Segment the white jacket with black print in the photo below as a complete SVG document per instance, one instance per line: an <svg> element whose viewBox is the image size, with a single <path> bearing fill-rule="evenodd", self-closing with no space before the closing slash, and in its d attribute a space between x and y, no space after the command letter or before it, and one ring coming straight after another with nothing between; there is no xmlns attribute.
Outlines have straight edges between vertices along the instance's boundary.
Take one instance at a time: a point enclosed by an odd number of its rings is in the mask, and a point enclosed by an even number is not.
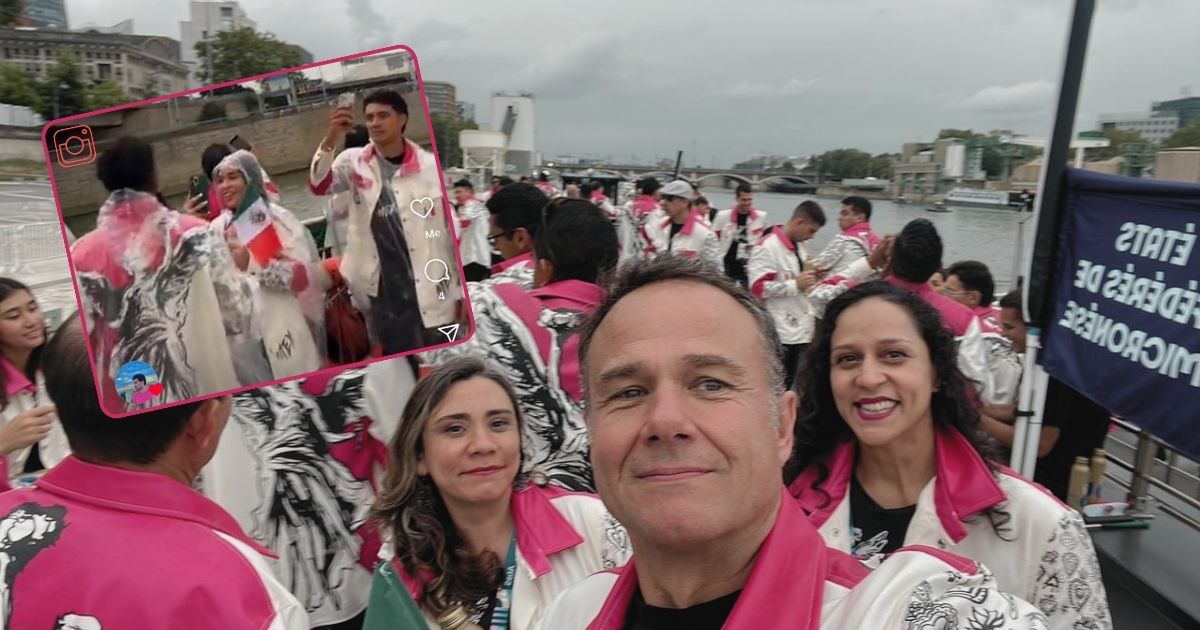
<svg viewBox="0 0 1200 630"><path fill-rule="evenodd" d="M687 258L698 258L706 264L723 271L723 259L718 238L713 230L705 225L696 212L690 212L681 229L672 236L671 231L672 220L665 216L656 222L647 224L647 231L650 236L654 256L671 255Z"/></svg>

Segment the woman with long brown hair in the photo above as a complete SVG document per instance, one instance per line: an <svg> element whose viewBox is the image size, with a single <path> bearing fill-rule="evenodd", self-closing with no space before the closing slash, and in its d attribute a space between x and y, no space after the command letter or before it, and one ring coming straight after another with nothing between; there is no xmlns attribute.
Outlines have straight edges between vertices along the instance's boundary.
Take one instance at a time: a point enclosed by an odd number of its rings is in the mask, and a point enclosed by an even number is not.
<svg viewBox="0 0 1200 630"><path fill-rule="evenodd" d="M465 356L443 363L418 384L406 406L390 448L389 470L373 512L385 541L367 613L365 628L424 628L411 614L406 624L403 610L415 603L426 626L436 629L498 628L520 630L533 627L552 598L597 570L621 566L630 555L625 533L595 495L567 492L534 482L522 475L521 415L513 388L501 374L476 357Z"/></svg>
<svg viewBox="0 0 1200 630"><path fill-rule="evenodd" d="M16 280L0 277L0 463L5 463L0 468L0 490L7 490L9 478L55 465L69 453L65 436L57 420L54 406L48 399L39 368L41 354L47 340L45 319L30 289Z"/></svg>

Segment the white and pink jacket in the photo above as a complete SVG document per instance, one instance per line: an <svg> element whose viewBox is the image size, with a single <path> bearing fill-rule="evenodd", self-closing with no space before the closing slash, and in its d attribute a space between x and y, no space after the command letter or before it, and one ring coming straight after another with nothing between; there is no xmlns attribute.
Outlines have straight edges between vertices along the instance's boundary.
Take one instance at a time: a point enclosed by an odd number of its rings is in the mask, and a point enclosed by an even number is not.
<svg viewBox="0 0 1200 630"><path fill-rule="evenodd" d="M309 627L309 620L301 604L274 579L265 559L273 554L250 539L223 509L184 484L160 474L127 470L88 463L71 456L41 478L34 487L0 494L0 567L5 580L0 585L0 626L11 628L186 628L220 630L297 630Z"/></svg>
<svg viewBox="0 0 1200 630"><path fill-rule="evenodd" d="M972 309L978 319L984 343L992 386L993 398L998 401L1007 401L998 405L1016 403L1022 372L1022 361L1009 340L1005 337L999 323L1000 315L996 307L989 305Z"/></svg>
<svg viewBox="0 0 1200 630"><path fill-rule="evenodd" d="M607 218L615 223L619 217L619 211L603 192L596 190L590 195L590 200L602 210Z"/></svg>
<svg viewBox="0 0 1200 630"><path fill-rule="evenodd" d="M621 262L631 258L644 259L654 258L655 253L648 230L651 226L666 217L660 205L652 196L639 194L636 198L623 206L620 211L617 226L618 236L621 248L620 257Z"/></svg>
<svg viewBox="0 0 1200 630"><path fill-rule="evenodd" d="M936 473L921 492L903 544L935 547L978 561L994 572L999 588L1036 605L1049 618L1049 627L1056 630L1113 628L1098 562L1091 540L1078 513L1065 506L1043 488L1002 467L996 476L966 439L956 431L938 431L936 439ZM810 465L789 488L828 546L849 552L852 542L849 488L855 465L856 444L850 439L837 446L826 462L829 477L814 488L818 472ZM996 521L1003 539L986 512L990 508L999 508L1009 515L1008 521Z"/></svg>
<svg viewBox="0 0 1200 630"><path fill-rule="evenodd" d="M551 602L563 592L597 571L617 569L628 561L631 551L626 531L607 511L598 496L529 484L513 494L511 499L517 550L517 570L513 587L509 627L513 630L528 630L537 626ZM419 601L422 593L420 582L407 572L395 557L391 544L385 544L379 558L391 564L415 601ZM430 630L439 630L440 626L427 616Z"/></svg>
<svg viewBox="0 0 1200 630"><path fill-rule="evenodd" d="M491 266L491 277L478 283L469 283L469 293L473 293L476 285L488 286L500 283L515 283L526 289L532 289L535 264L533 252L529 251Z"/></svg>
<svg viewBox="0 0 1200 630"><path fill-rule="evenodd" d="M1044 629L1044 615L1029 604L997 590L993 576L975 562L931 548L915 547L902 549L872 573L850 555L826 546L797 504L784 491L772 530L761 545L740 595L723 627L727 630L756 630L767 628L798 630L868 628L903 628L909 630L962 627L957 620L974 620L990 630ZM566 592L549 607L540 627L544 630L622 630L630 602L638 588L636 557L621 570L597 573Z"/></svg>
<svg viewBox="0 0 1200 630"><path fill-rule="evenodd" d="M472 196L465 201L457 210L457 233L460 255L464 266L473 263L486 267L491 265L491 248L488 243L489 211L482 201Z"/></svg>
<svg viewBox="0 0 1200 630"><path fill-rule="evenodd" d="M828 243L822 252L813 259L813 264L821 273L822 277L827 278L840 274L852 263L861 258L869 256L880 241L879 237L874 233L869 223L865 222L860 222L845 229Z"/></svg>
<svg viewBox="0 0 1200 630"><path fill-rule="evenodd" d="M706 225L696 212L692 211L688 215L681 229L672 236L671 231L672 219L665 217L647 226L651 241L652 256L671 255L686 258L697 258L718 270L724 270L720 241L714 231Z"/></svg>
<svg viewBox="0 0 1200 630"><path fill-rule="evenodd" d="M736 213L739 209L733 208L719 211L712 222L712 229L718 236L721 246L720 252L723 258L733 244L738 230ZM765 212L751 207L746 225L746 247L751 248L768 232L767 216ZM749 257L748 251L745 258Z"/></svg>
<svg viewBox="0 0 1200 630"><path fill-rule="evenodd" d="M746 268L752 294L765 301L767 309L772 315L782 343L789 345L811 343L815 323L815 315L808 295L797 287L796 279L801 273L800 258L807 258L807 253L804 245L795 243L787 236L782 228L777 226L756 243Z"/></svg>
<svg viewBox="0 0 1200 630"><path fill-rule="evenodd" d="M53 403L46 393L43 377L39 371L36 376L36 383L32 382L5 357L0 356L0 371L5 372L5 384L7 403L0 411L0 429L20 414L40 406ZM38 443L40 459L47 469L52 468L70 453L69 445L60 423L56 417L49 433ZM24 469L26 461L32 450L32 446L15 450L7 455L0 454L0 470L4 474L0 480L0 492L10 490L9 482L11 478L20 476Z"/></svg>

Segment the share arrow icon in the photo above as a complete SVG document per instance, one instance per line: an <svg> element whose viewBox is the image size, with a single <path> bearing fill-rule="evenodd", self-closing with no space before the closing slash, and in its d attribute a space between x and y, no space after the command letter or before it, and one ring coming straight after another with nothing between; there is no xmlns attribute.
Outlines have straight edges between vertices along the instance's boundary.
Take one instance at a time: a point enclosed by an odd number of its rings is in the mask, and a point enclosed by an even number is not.
<svg viewBox="0 0 1200 630"><path fill-rule="evenodd" d="M448 341L454 341L457 336L460 327L459 323L445 326L439 327L438 330L446 336Z"/></svg>

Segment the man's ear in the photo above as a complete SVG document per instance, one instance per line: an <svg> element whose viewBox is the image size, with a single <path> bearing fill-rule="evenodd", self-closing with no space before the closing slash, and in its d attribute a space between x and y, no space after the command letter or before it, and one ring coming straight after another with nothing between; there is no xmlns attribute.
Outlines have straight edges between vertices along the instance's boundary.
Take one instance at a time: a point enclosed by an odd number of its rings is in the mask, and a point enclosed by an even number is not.
<svg viewBox="0 0 1200 630"><path fill-rule="evenodd" d="M532 251L533 247L533 238L527 229L527 228L522 227L516 229L513 233L511 238L518 246L521 251L524 252Z"/></svg>
<svg viewBox="0 0 1200 630"><path fill-rule="evenodd" d="M191 446L201 451L205 450L220 438L220 434L224 427L221 421L222 407L222 398L214 398L203 401L187 422L184 433Z"/></svg>
<svg viewBox="0 0 1200 630"><path fill-rule="evenodd" d="M794 445L794 430L798 413L796 392L789 390L783 394L780 402L777 443L781 467L785 465L791 457Z"/></svg>

